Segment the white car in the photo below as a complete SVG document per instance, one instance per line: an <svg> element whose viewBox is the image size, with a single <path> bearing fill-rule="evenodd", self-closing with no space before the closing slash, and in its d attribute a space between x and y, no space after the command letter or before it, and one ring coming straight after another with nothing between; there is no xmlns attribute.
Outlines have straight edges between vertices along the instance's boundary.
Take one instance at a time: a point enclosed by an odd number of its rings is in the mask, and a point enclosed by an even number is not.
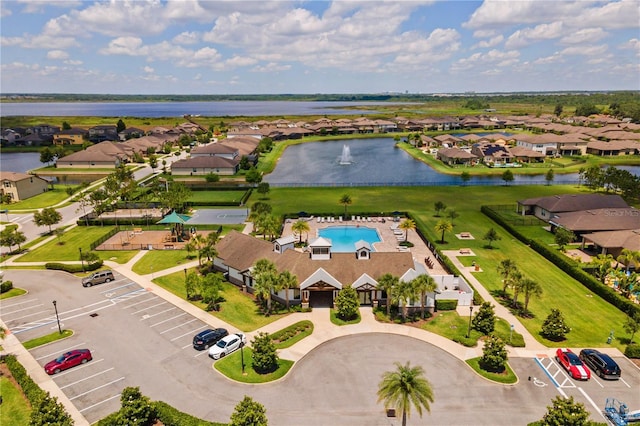
<svg viewBox="0 0 640 426"><path fill-rule="evenodd" d="M235 333L224 337L218 341L215 345L210 347L208 356L216 360L219 359L245 345L246 341L246 336L242 333Z"/></svg>

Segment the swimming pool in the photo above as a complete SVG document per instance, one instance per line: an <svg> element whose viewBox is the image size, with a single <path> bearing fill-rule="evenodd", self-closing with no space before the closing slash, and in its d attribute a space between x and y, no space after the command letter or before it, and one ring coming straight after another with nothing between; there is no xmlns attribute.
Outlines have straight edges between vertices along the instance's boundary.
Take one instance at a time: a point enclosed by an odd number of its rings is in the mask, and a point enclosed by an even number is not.
<svg viewBox="0 0 640 426"><path fill-rule="evenodd" d="M334 227L328 227L319 230L319 236L330 239L332 243L332 252L355 252L355 244L357 241L364 240L370 244L372 251L375 251L372 244L382 241L376 229L367 227L345 226L336 226Z"/></svg>

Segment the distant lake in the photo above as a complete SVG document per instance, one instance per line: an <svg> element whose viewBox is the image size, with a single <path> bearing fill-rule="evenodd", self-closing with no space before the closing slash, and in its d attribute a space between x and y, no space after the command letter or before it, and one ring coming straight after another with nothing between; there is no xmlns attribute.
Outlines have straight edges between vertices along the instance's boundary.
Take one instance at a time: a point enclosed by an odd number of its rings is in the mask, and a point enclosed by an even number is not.
<svg viewBox="0 0 640 426"><path fill-rule="evenodd" d="M186 114L193 115L222 117L227 116L259 116L308 115L326 115L373 114L375 110L343 109L348 107L405 104L410 103L321 101L207 101L205 102L68 102L0 103L0 116L87 116L110 117L181 117Z"/></svg>
<svg viewBox="0 0 640 426"><path fill-rule="evenodd" d="M25 173L33 169L39 168L44 166L44 164L40 162L40 154L37 152L13 153L3 153L0 154L0 170L14 172Z"/></svg>

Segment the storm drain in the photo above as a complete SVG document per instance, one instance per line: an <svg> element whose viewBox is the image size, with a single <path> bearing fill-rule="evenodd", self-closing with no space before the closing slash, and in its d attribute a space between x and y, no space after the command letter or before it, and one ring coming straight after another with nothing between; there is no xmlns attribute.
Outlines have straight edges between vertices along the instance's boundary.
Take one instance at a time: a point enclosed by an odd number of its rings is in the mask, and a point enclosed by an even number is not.
<svg viewBox="0 0 640 426"><path fill-rule="evenodd" d="M92 317L96 317L100 314L97 313L93 313L88 316Z"/></svg>

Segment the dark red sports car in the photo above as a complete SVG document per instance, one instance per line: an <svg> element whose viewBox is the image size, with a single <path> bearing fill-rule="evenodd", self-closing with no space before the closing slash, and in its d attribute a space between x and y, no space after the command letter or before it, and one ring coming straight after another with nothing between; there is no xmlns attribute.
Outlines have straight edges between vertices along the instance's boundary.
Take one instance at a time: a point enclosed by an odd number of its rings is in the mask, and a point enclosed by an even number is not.
<svg viewBox="0 0 640 426"><path fill-rule="evenodd" d="M76 349L65 353L53 360L45 364L44 368L47 374L51 375L67 369L92 360L92 356L89 349Z"/></svg>

